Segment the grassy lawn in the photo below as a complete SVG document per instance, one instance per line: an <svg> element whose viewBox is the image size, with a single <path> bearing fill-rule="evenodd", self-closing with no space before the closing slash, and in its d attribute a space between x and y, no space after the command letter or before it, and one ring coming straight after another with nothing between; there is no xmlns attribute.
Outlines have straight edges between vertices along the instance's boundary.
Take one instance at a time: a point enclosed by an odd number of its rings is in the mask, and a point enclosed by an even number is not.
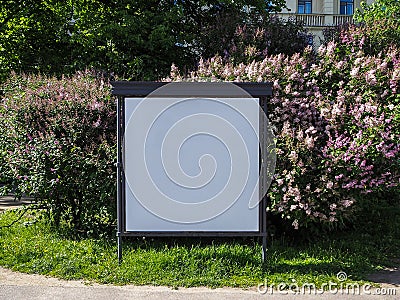
<svg viewBox="0 0 400 300"><path fill-rule="evenodd" d="M348 275L346 282L364 282L367 274L391 264L391 258L400 257L400 208L387 208L371 213L370 218L354 230L335 237L329 237L301 245L289 246L282 241L275 241L269 245L267 263L261 264L261 247L257 240L249 239L225 239L213 241L209 239L140 239L124 240L124 262L118 266L116 254L116 243L114 237L99 239L75 239L52 229L38 213L23 218L12 226L0 228L0 265L22 272L43 274L66 279L80 279L89 282L120 284L183 286L238 287L253 287L267 280L268 284L290 283L294 282L299 285L306 283L313 283L318 287L330 281L339 283L336 274L341 271ZM9 224L18 217L19 210L0 213L0 227Z"/></svg>

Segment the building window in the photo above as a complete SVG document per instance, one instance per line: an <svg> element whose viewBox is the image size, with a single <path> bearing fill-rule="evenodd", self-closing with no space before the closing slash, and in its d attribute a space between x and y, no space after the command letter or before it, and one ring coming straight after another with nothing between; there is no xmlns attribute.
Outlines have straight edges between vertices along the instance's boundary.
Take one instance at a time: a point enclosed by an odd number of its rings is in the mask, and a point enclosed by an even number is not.
<svg viewBox="0 0 400 300"><path fill-rule="evenodd" d="M351 15L353 14L354 2L353 0L340 0L340 14L347 15Z"/></svg>
<svg viewBox="0 0 400 300"><path fill-rule="evenodd" d="M297 5L297 13L302 14L310 14L312 13L311 4L311 0L299 0L298 4Z"/></svg>
<svg viewBox="0 0 400 300"><path fill-rule="evenodd" d="M312 1L310 0L299 0L298 3L298 13L301 14L311 14L312 12Z"/></svg>

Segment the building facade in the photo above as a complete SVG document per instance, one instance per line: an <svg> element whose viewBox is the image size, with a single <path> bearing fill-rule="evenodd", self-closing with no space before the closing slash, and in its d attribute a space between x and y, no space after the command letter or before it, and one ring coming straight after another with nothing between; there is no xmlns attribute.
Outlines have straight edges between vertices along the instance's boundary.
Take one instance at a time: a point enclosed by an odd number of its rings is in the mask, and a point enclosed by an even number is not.
<svg viewBox="0 0 400 300"><path fill-rule="evenodd" d="M318 46L323 35L322 32L325 27L330 26L334 26L345 23L353 23L353 15L356 9L360 7L361 0L286 0L287 9L278 14L280 17L285 18L293 17L303 22L305 26L314 36L313 41L315 46ZM372 0L365 1L369 4L373 2Z"/></svg>

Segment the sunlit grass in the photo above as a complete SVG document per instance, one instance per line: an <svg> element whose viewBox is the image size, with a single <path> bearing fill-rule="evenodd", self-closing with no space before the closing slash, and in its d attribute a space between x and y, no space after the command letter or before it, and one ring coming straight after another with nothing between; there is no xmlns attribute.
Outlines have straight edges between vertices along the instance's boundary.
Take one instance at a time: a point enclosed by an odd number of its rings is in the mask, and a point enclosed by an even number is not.
<svg viewBox="0 0 400 300"><path fill-rule="evenodd" d="M386 225L386 234L376 235L376 228L366 229L361 232L351 232L335 238L331 237L304 245L290 246L278 241L269 246L266 264L261 263L261 244L252 239L197 239L193 238L171 239L138 239L124 240L124 260L120 266L117 260L115 238L91 239L78 239L51 228L44 218L38 218L39 213L22 218L13 227L0 229L0 264L5 267L28 273L37 273L67 279L76 279L92 282L120 284L183 286L202 286L219 287L223 286L242 287L253 287L266 281L270 284L276 285L282 282L299 284L312 283L318 287L328 282L339 282L335 275L339 272L345 272L348 276L347 282L363 282L368 274L391 263L390 258L400 255L400 235L398 234L399 218L392 220L393 226ZM0 215L0 227L9 224L17 217L18 211L8 211Z"/></svg>

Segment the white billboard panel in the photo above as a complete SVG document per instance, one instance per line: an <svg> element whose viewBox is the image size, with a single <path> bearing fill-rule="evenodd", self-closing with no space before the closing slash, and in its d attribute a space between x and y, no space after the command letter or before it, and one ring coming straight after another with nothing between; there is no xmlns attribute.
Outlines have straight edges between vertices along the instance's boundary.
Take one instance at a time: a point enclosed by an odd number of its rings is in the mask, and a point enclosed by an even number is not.
<svg viewBox="0 0 400 300"><path fill-rule="evenodd" d="M258 186L259 172L259 100L254 98L220 98L216 99L202 98L172 98L125 98L125 124L123 142L123 162L125 178L125 215L126 231L139 232L177 232L200 231L223 232L259 232L259 190Z"/></svg>

